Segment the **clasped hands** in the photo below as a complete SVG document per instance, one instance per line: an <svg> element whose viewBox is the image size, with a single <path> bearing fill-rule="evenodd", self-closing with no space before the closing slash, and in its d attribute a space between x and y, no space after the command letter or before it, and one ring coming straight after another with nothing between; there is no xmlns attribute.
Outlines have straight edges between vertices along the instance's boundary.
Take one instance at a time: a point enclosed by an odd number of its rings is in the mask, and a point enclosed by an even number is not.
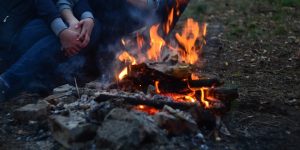
<svg viewBox="0 0 300 150"><path fill-rule="evenodd" d="M94 26L94 20L90 18L85 18L87 19L83 19L80 21L75 21L71 23L69 23L69 28L66 29L61 32L59 36L60 37L60 41L62 45L62 49L64 52L66 56L70 57L75 55L79 53L81 49L87 47L90 41L90 37Z"/></svg>

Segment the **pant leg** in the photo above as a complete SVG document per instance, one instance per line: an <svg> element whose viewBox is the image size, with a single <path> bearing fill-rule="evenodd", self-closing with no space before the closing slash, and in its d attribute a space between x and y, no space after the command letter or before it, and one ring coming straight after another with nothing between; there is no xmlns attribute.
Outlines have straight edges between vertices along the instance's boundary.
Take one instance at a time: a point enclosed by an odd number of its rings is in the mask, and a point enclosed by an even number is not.
<svg viewBox="0 0 300 150"><path fill-rule="evenodd" d="M41 19L34 19L25 25L18 35L18 36L13 44L13 50L14 48L17 53L25 53L23 52L31 47L31 46L42 38L52 33L51 29L49 27L45 21Z"/></svg>
<svg viewBox="0 0 300 150"><path fill-rule="evenodd" d="M13 41L12 45L9 49L3 50L0 53L0 73L4 72L11 65L15 62L16 62L18 58L28 50L32 45L43 37L50 34L52 32L44 21L40 19L34 19L25 25L21 31L16 35Z"/></svg>
<svg viewBox="0 0 300 150"><path fill-rule="evenodd" d="M29 49L27 51L22 57L5 72L1 76L8 84L11 92L15 92L26 87L29 83L33 81L39 76L47 75L52 74L54 69L60 62L64 60L64 58L60 50L61 45L57 37L53 34L45 37L41 39L37 42Z"/></svg>

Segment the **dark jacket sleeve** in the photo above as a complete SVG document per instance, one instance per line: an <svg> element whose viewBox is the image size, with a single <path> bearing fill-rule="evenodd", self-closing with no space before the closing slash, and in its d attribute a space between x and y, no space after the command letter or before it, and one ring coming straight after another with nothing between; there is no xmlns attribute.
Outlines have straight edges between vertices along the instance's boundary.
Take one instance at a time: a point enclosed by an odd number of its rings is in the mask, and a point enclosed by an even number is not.
<svg viewBox="0 0 300 150"><path fill-rule="evenodd" d="M50 23L55 19L60 17L60 14L54 2L52 1L54 0L35 0L35 3L37 10L38 15L42 17L44 19L49 23Z"/></svg>
<svg viewBox="0 0 300 150"><path fill-rule="evenodd" d="M35 0L35 3L38 15L44 19L51 27L51 28L56 35L59 35L63 30L67 28L67 27L63 21L60 15L60 13L57 7L56 6L55 2L52 0Z"/></svg>
<svg viewBox="0 0 300 150"><path fill-rule="evenodd" d="M74 11L73 11L76 16L80 16L81 18L85 18L85 16L81 16L86 14L86 12L92 12L92 10L89 4L88 0L79 0L76 4L74 8Z"/></svg>

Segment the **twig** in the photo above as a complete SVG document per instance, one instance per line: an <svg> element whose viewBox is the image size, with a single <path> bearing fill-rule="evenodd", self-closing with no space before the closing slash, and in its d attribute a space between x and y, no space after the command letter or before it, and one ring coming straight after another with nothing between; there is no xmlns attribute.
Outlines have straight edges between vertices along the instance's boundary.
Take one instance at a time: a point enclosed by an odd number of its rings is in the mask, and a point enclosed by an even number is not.
<svg viewBox="0 0 300 150"><path fill-rule="evenodd" d="M78 86L76 77L74 77L74 80L77 93L77 94L80 99L80 95Z"/></svg>

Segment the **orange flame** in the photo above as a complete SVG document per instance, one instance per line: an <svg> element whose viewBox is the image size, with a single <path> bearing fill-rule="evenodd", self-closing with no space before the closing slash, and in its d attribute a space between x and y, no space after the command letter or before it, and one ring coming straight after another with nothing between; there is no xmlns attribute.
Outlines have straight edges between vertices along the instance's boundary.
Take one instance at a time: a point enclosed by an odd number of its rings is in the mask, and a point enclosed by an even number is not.
<svg viewBox="0 0 300 150"><path fill-rule="evenodd" d="M196 101L196 99L191 96L185 96L185 98L188 102L195 103Z"/></svg>
<svg viewBox="0 0 300 150"><path fill-rule="evenodd" d="M189 18L186 23L184 27L181 35L178 33L177 32L175 36L180 45L184 47L184 51L181 51L182 60L187 63L192 64L194 64L198 59L198 55L196 47L196 42L199 36L200 32L200 30L198 22L195 22L193 19Z"/></svg>
<svg viewBox="0 0 300 150"><path fill-rule="evenodd" d="M138 53L134 56L138 56L136 58L131 55L127 52L121 53L118 57L119 60L126 63L126 65L133 65L138 63L142 62L146 59L153 61L158 61L160 60L162 48L167 45L170 48L166 50L178 51L179 56L179 60L186 63L190 64L194 64L198 61L202 46L205 44L205 37L207 33L207 23L203 23L200 28L199 23L190 18L186 22L183 28L181 33L176 33L175 37L177 41L181 48L174 48L163 39L159 34L159 24L153 25L150 29L150 47L148 50L146 55L142 52L145 42L142 35L137 34L137 38L136 40ZM174 100L180 102L188 102L195 103L199 102L204 105L205 108L211 108L209 101L211 101L215 98L209 97L208 92L209 88L194 88L188 87L192 92L186 95L174 93L161 93L159 86L160 82L155 80L154 84L156 93L162 95L170 97ZM177 0L177 7L171 9L168 19L167 23L163 25L164 32L169 33L174 20L174 13L176 13L175 15L179 15L180 13L178 2ZM135 108L138 110L153 114L159 110L153 108L142 105L140 105ZM119 75L119 80L122 80L128 73L128 67L125 67ZM190 78L193 80L198 80L202 77L195 75L197 74L192 74ZM197 92L201 92L201 97L198 99L196 95ZM126 43L122 38L122 44L125 45Z"/></svg>
<svg viewBox="0 0 300 150"><path fill-rule="evenodd" d="M199 76L193 73L191 75L191 80L199 80L201 78Z"/></svg>
<svg viewBox="0 0 300 150"><path fill-rule="evenodd" d="M172 8L168 17L167 23L166 21L164 28L165 30L166 35L167 34L169 33L174 20L174 8Z"/></svg>
<svg viewBox="0 0 300 150"><path fill-rule="evenodd" d="M122 62L128 63L126 62L128 62L132 64L132 65L136 64L136 59L127 52L125 51L126 52L122 52L118 57L118 59Z"/></svg>
<svg viewBox="0 0 300 150"><path fill-rule="evenodd" d="M141 50L144 44L144 41L143 36L138 33L137 34L137 40L138 50Z"/></svg>
<svg viewBox="0 0 300 150"><path fill-rule="evenodd" d="M201 101L204 105L205 108L209 108L210 106L209 102L207 100L206 102L205 96L206 98L205 94L206 95L205 91L209 89L207 88L201 88Z"/></svg>
<svg viewBox="0 0 300 150"><path fill-rule="evenodd" d="M203 32L202 30L202 35L204 38L207 34L207 23L204 23L202 27Z"/></svg>
<svg viewBox="0 0 300 150"><path fill-rule="evenodd" d="M147 53L148 59L150 60L157 61L159 60L162 47L165 45L165 42L163 38L159 36L158 31L159 27L159 23L158 25L155 25L151 27L150 32L150 37L151 41L150 46L151 46Z"/></svg>
<svg viewBox="0 0 300 150"><path fill-rule="evenodd" d="M159 90L159 81L155 81L155 85L156 93L159 94L162 92Z"/></svg>
<svg viewBox="0 0 300 150"><path fill-rule="evenodd" d="M118 56L118 58L121 62L130 63L132 65L133 65L137 64L136 59L127 52L126 51L122 53ZM128 70L126 66L121 72L118 77L120 81L121 80L125 78L124 77L128 74Z"/></svg>

